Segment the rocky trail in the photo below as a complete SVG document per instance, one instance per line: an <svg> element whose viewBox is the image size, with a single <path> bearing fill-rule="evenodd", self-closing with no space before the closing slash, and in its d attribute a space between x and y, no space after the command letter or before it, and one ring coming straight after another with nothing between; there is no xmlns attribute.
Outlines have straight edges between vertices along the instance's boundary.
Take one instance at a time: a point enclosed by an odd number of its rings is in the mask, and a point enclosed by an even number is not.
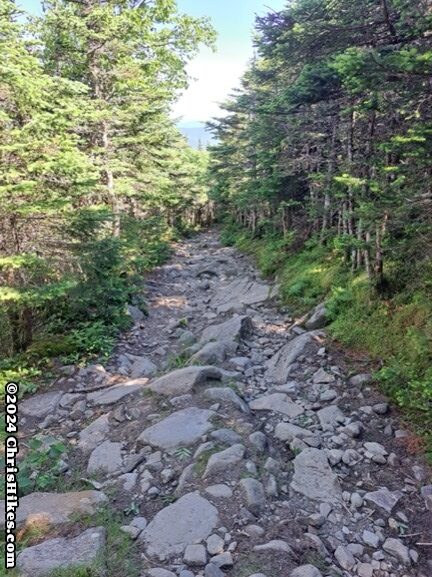
<svg viewBox="0 0 432 577"><path fill-rule="evenodd" d="M212 231L177 245L172 261L156 270L146 282L149 317L131 307L136 326L123 336L107 366L67 367L52 389L24 400L20 405L21 429L25 437L37 435L45 444L59 438L68 445L58 493L33 493L21 499L18 516L21 529L44 525L46 533L18 555L18 574L24 577L41 577L60 567L106 563L106 527L81 521L82 517L98 519L94 512L99 506L126 516L122 529L133 542L141 577L430 577L432 573L432 483L430 472L420 458L408 453L410 434L399 424L397 414L371 384L371 376L364 370L355 372L341 354L328 348L320 308L303 328L277 306L276 288L262 281L248 258L231 248L222 248ZM81 482L81 489L71 491L74 480ZM130 577L127 570L117 577Z"/></svg>

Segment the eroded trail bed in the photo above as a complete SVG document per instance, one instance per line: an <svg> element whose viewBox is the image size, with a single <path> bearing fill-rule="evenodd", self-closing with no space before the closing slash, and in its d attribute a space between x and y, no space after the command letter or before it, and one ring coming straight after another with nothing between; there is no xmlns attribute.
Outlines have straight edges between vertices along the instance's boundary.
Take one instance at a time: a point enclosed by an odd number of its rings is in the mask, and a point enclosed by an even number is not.
<svg viewBox="0 0 432 577"><path fill-rule="evenodd" d="M261 280L248 259L234 250L221 247L212 232L177 245L172 262L159 268L147 281L149 314L145 319L136 310L136 326L124 336L106 367L68 368L51 392L21 402L22 431L27 435L41 435L46 444L53 438L62 439L69 447L59 494L30 494L21 500L19 524L45 523L50 527L36 545L30 546L19 555L20 575L36 577L48 574L54 568L78 563L103 565L109 557L106 530L94 510L100 506L124 515L123 529L134 543L135 557L120 576L139 575L150 577L223 577L342 577L430 577L432 573L432 491L430 473L420 459L407 453L409 434L402 429L391 407L371 386L369 374L353 374L351 368L327 349L325 333L320 330L307 331L295 325L289 316L279 311L272 287ZM82 491L82 479L87 479L93 489Z"/></svg>

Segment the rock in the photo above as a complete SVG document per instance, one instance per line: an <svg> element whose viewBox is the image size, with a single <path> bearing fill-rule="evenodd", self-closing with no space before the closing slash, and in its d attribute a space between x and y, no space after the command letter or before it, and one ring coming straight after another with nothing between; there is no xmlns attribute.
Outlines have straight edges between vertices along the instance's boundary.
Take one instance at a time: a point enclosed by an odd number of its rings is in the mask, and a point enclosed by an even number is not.
<svg viewBox="0 0 432 577"><path fill-rule="evenodd" d="M329 427L335 427L339 424L343 423L345 417L341 410L335 405L331 405L319 410L317 413L320 423L323 428Z"/></svg>
<svg viewBox="0 0 432 577"><path fill-rule="evenodd" d="M249 435L249 441L253 446L257 453L265 453L268 445L267 438L265 434L261 432L257 431Z"/></svg>
<svg viewBox="0 0 432 577"><path fill-rule="evenodd" d="M161 377L153 382L149 387L154 393L166 396L176 396L186 394L193 392L195 388L200 386L211 380L222 380L222 371L216 367L210 366L191 366L176 370Z"/></svg>
<svg viewBox="0 0 432 577"><path fill-rule="evenodd" d="M368 530L364 530L362 535L362 539L365 544L370 546L374 548L378 548L380 543L380 536L373 532Z"/></svg>
<svg viewBox="0 0 432 577"><path fill-rule="evenodd" d="M237 433L231 429L219 429L215 431L210 434L211 439L219 443L226 445L232 445L241 443L242 437Z"/></svg>
<svg viewBox="0 0 432 577"><path fill-rule="evenodd" d="M187 546L206 539L213 531L219 523L218 511L212 504L197 493L189 493L167 507L159 511L140 536L140 540L144 541L147 554L152 557L167 558L183 554Z"/></svg>
<svg viewBox="0 0 432 577"><path fill-rule="evenodd" d="M249 511L258 516L265 506L266 502L264 488L261 482L253 478L245 478L240 481L239 485L243 493L246 500L246 505Z"/></svg>
<svg viewBox="0 0 432 577"><path fill-rule="evenodd" d="M49 539L37 545L28 547L17 556L17 567L20 572L21 577L42 577L47 576L56 569L65 568L69 566L88 567L94 564L101 555L105 546L106 536L105 528L100 527L87 530L77 537L70 539L63 538Z"/></svg>
<svg viewBox="0 0 432 577"><path fill-rule="evenodd" d="M129 315L135 323L139 323L143 321L145 318L145 314L137 307L132 305L128 305L127 307L127 311Z"/></svg>
<svg viewBox="0 0 432 577"><path fill-rule="evenodd" d="M229 347L234 343L234 353L237 348L237 344L240 339L248 336L253 330L253 324L251 318L247 316L236 316L224 322L207 327L203 332L199 341L202 344L213 342L221 342L228 343Z"/></svg>
<svg viewBox="0 0 432 577"><path fill-rule="evenodd" d="M245 447L240 444L236 444L223 451L211 455L204 473L204 478L206 478L228 470L242 461L245 453Z"/></svg>
<svg viewBox="0 0 432 577"><path fill-rule="evenodd" d="M328 313L325 304L321 302L312 312L310 318L306 322L304 327L308 330L313 330L320 329L326 326L328 322Z"/></svg>
<svg viewBox="0 0 432 577"><path fill-rule="evenodd" d="M317 500L333 504L340 503L342 496L342 491L337 477L333 472L329 464L328 459L324 451L312 448L307 448L300 453L294 460L294 475L291 484L291 489L313 500Z"/></svg>
<svg viewBox="0 0 432 577"><path fill-rule="evenodd" d="M203 394L209 400L226 402L231 404L238 408L241 411L245 413L249 413L249 408L247 404L235 393L235 391L228 387L213 387L205 390Z"/></svg>
<svg viewBox="0 0 432 577"><path fill-rule="evenodd" d="M327 389L329 390L323 391L320 395L320 401L325 402L330 402L338 398L338 394L335 390L331 389Z"/></svg>
<svg viewBox="0 0 432 577"><path fill-rule="evenodd" d="M122 443L114 443L109 440L105 441L93 450L90 456L87 468L87 472L90 474L101 473L113 474L119 472L122 468L123 464L122 449Z"/></svg>
<svg viewBox="0 0 432 577"><path fill-rule="evenodd" d="M313 374L313 383L316 384L330 384L335 382L335 376L325 371L325 370L321 368Z"/></svg>
<svg viewBox="0 0 432 577"><path fill-rule="evenodd" d="M179 345L183 348L186 348L191 346L195 344L196 340L197 340L194 334L189 330L183 330L178 340Z"/></svg>
<svg viewBox="0 0 432 577"><path fill-rule="evenodd" d="M214 564L210 562L205 568L205 577L225 577L225 573L223 573L221 569Z"/></svg>
<svg viewBox="0 0 432 577"><path fill-rule="evenodd" d="M335 557L341 567L347 571L350 571L356 565L356 561L352 553L345 547L339 545L335 552Z"/></svg>
<svg viewBox="0 0 432 577"><path fill-rule="evenodd" d="M211 558L211 563L215 565L219 568L227 568L232 567L234 563L233 560L231 552L228 551L215 556Z"/></svg>
<svg viewBox="0 0 432 577"><path fill-rule="evenodd" d="M141 532L142 531L138 528L130 525L124 525L120 527L121 531L129 536L132 540L136 540Z"/></svg>
<svg viewBox="0 0 432 577"><path fill-rule="evenodd" d="M294 555L294 553L290 546L284 541L280 540L273 540L269 542L261 545L256 546L252 549L256 552L263 552L272 551L285 553L289 555Z"/></svg>
<svg viewBox="0 0 432 577"><path fill-rule="evenodd" d="M367 452L371 453L373 455L379 455L384 456L388 455L388 453L384 447L380 444L375 442L367 442L369 443L364 443L364 448L365 448Z"/></svg>
<svg viewBox="0 0 432 577"><path fill-rule="evenodd" d="M187 546L184 553L183 560L186 565L193 567L201 567L206 565L207 561L207 553L206 549L203 545L197 544L193 544Z"/></svg>
<svg viewBox="0 0 432 577"><path fill-rule="evenodd" d="M191 573L193 572L186 570L182 570L184 571L180 571L179 576L180 577L195 577L194 573ZM174 575L173 573L173 577L176 577L175 573Z"/></svg>
<svg viewBox="0 0 432 577"><path fill-rule="evenodd" d="M110 431L109 418L109 414L104 414L99 417L89 425L80 431L77 447L79 449L85 453L89 453L105 440L108 436Z"/></svg>
<svg viewBox="0 0 432 577"><path fill-rule="evenodd" d="M150 358L145 356L141 357L136 357L131 367L130 374L132 379L137 379L143 377L152 377L157 371L157 366L152 362Z"/></svg>
<svg viewBox="0 0 432 577"><path fill-rule="evenodd" d="M399 491L390 492L387 488L382 488L376 491L367 493L364 497L365 500L373 503L390 514L402 496L402 493Z"/></svg>
<svg viewBox="0 0 432 577"><path fill-rule="evenodd" d="M248 525L244 528L244 532L251 538L258 538L264 535L265 533L264 529L258 525Z"/></svg>
<svg viewBox="0 0 432 577"><path fill-rule="evenodd" d="M55 413L63 396L63 392L58 392L54 391L52 392L44 393L39 395L35 395L25 399L20 402L19 410L21 416L23 415L27 417L42 419Z"/></svg>
<svg viewBox="0 0 432 577"><path fill-rule="evenodd" d="M221 484L216 484L218 485L213 485L206 488L205 491L211 496L215 498L221 498L228 499L232 497L233 493L231 489L227 485Z"/></svg>
<svg viewBox="0 0 432 577"><path fill-rule="evenodd" d="M357 573L359 577L373 577L374 572L374 568L372 564L368 563L359 563L357 566Z"/></svg>
<svg viewBox="0 0 432 577"><path fill-rule="evenodd" d="M28 527L33 526L41 526L45 525L56 526L69 522L71 517L80 514L94 514L98 506L107 501L105 494L99 491L90 490L86 491L63 493L43 493L35 492L20 498L19 506L16 511L16 522L18 527L24 526ZM4 502L0 502L0 528L4 528L4 521L5 517Z"/></svg>
<svg viewBox="0 0 432 577"><path fill-rule="evenodd" d="M109 405L114 404L128 396L136 394L142 391L148 383L148 379L135 379L103 390L90 393L87 396L88 401L95 405Z"/></svg>
<svg viewBox="0 0 432 577"><path fill-rule="evenodd" d="M148 570L146 574L149 577L176 577L176 574L163 568L154 568L149 570Z"/></svg>
<svg viewBox="0 0 432 577"><path fill-rule="evenodd" d="M234 353L238 345L223 341L221 342L210 342L206 344L191 357L191 363L196 364L214 365L223 362L229 354Z"/></svg>
<svg viewBox="0 0 432 577"><path fill-rule="evenodd" d="M389 404L387 403L380 403L376 404L372 407L375 413L380 415L384 415L388 413L389 409Z"/></svg>
<svg viewBox="0 0 432 577"><path fill-rule="evenodd" d="M298 567L290 573L290 577L322 577L322 573L314 566L310 564L309 564Z"/></svg>
<svg viewBox="0 0 432 577"><path fill-rule="evenodd" d="M191 407L173 413L158 423L144 430L138 438L139 441L164 450L171 450L180 447L186 447L194 444L205 434L209 432L213 427L210 420L215 413L209 410L199 409L195 407Z"/></svg>
<svg viewBox="0 0 432 577"><path fill-rule="evenodd" d="M211 302L211 306L217 309L219 313L241 310L246 305L255 305L263 303L269 299L271 292L271 287L265 284L261 284L247 278L241 278L235 280L225 287L219 290Z"/></svg>
<svg viewBox="0 0 432 577"><path fill-rule="evenodd" d="M290 442L296 439L305 440L305 442L311 439L317 439L316 435L314 433L307 429L302 428L292 424L283 422L278 424L275 429L275 433L274 434L276 438L282 441Z"/></svg>
<svg viewBox="0 0 432 577"><path fill-rule="evenodd" d="M208 553L213 556L216 555L223 553L224 549L224 541L220 536L216 534L212 534L207 540L206 542L207 548Z"/></svg>
<svg viewBox="0 0 432 577"><path fill-rule="evenodd" d="M429 511L432 511L432 485L426 485L421 488L421 494L425 501L426 507Z"/></svg>
<svg viewBox="0 0 432 577"><path fill-rule="evenodd" d="M296 337L281 348L269 361L266 376L269 381L273 381L277 384L284 384L290 374L291 366L300 355L303 354L306 348L312 341L313 333L305 333Z"/></svg>
<svg viewBox="0 0 432 577"><path fill-rule="evenodd" d="M263 411L261 410L277 412L281 413L291 418L295 418L304 413L304 409L296 403L292 402L286 394L280 393L273 393L275 394L265 395L260 397L249 403L250 410L259 411Z"/></svg>
<svg viewBox="0 0 432 577"><path fill-rule="evenodd" d="M405 565L410 566L411 564L411 560L409 552L409 549L405 546L401 540L393 538L388 538L384 543L382 547L384 551L391 555L395 557L401 562Z"/></svg>
<svg viewBox="0 0 432 577"><path fill-rule="evenodd" d="M356 387L360 387L372 383L373 379L372 375L368 373L362 373L364 374L359 374L354 376L349 379L349 384L352 386Z"/></svg>

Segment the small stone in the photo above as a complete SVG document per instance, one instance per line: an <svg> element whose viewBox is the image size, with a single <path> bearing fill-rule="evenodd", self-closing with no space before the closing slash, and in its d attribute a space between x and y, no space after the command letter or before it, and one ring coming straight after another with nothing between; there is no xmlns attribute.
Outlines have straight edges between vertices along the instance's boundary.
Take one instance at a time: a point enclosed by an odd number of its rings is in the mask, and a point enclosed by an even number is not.
<svg viewBox="0 0 432 577"><path fill-rule="evenodd" d="M286 553L290 555L294 555L294 553L290 546L284 541L280 540L273 540L265 544L254 546L254 551L259 552L273 551Z"/></svg>
<svg viewBox="0 0 432 577"><path fill-rule="evenodd" d="M246 501L246 506L253 514L258 515L262 510L265 506L266 501L265 496L264 488L261 482L255 479L251 478L246 478L241 480L239 484L245 497Z"/></svg>
<svg viewBox="0 0 432 577"><path fill-rule="evenodd" d="M380 403L376 404L372 407L375 413L380 415L384 415L388 413L389 409L389 404L387 403Z"/></svg>
<svg viewBox="0 0 432 577"><path fill-rule="evenodd" d="M380 543L380 537L375 533L368 530L364 530L362 535L362 539L365 544L377 549Z"/></svg>
<svg viewBox="0 0 432 577"><path fill-rule="evenodd" d="M362 507L363 505L363 499L359 493L353 493L351 496L351 503L353 507L358 508Z"/></svg>
<svg viewBox="0 0 432 577"><path fill-rule="evenodd" d="M352 386L356 387L360 387L369 384L373 381L373 378L371 374L367 373L362 373L364 374L359 374L354 376L349 379L349 384Z"/></svg>
<svg viewBox="0 0 432 577"><path fill-rule="evenodd" d="M380 489L377 491L367 493L364 498L368 501L373 503L390 514L402 496L402 493L399 491L390 492L389 489L384 487L385 488Z"/></svg>
<svg viewBox="0 0 432 577"><path fill-rule="evenodd" d="M205 492L215 498L223 498L228 499L232 497L233 493L231 489L227 485L221 484L216 484L218 485L213 485L206 488Z"/></svg>
<svg viewBox="0 0 432 577"><path fill-rule="evenodd" d="M141 532L142 531L138 528L130 525L124 525L120 527L122 531L131 537L131 539L136 540Z"/></svg>
<svg viewBox="0 0 432 577"><path fill-rule="evenodd" d="M322 577L322 573L314 566L310 564L308 564L296 568L290 573L290 577Z"/></svg>
<svg viewBox="0 0 432 577"><path fill-rule="evenodd" d="M147 573L148 577L176 577L175 573L174 573L163 568L154 568L149 570L148 571Z"/></svg>
<svg viewBox="0 0 432 577"><path fill-rule="evenodd" d="M341 545L337 547L335 553L335 557L341 567L347 571L350 571L355 566L356 562L355 558L352 554L347 548Z"/></svg>
<svg viewBox="0 0 432 577"><path fill-rule="evenodd" d="M266 435L263 433L258 431L249 435L249 441L253 446L258 453L265 453L268 443Z"/></svg>
<svg viewBox="0 0 432 577"><path fill-rule="evenodd" d="M196 567L205 566L207 562L207 554L206 549L203 545L197 544L193 544L186 547L183 559L184 563L189 566Z"/></svg>
<svg viewBox="0 0 432 577"><path fill-rule="evenodd" d="M233 566L234 564L232 556L233 555L229 552L225 552L223 553L215 556L211 558L211 564L215 565L219 568L229 568Z"/></svg>
<svg viewBox="0 0 432 577"><path fill-rule="evenodd" d="M359 563L357 567L357 572L359 577L373 577L374 571L373 565L372 565L368 563Z"/></svg>
<svg viewBox="0 0 432 577"><path fill-rule="evenodd" d="M212 534L206 541L208 553L213 556L216 555L223 553L224 549L224 541L220 536L216 534Z"/></svg>
<svg viewBox="0 0 432 577"><path fill-rule="evenodd" d="M244 529L244 531L249 537L254 538L258 538L264 535L265 532L263 528L258 525L247 525Z"/></svg>

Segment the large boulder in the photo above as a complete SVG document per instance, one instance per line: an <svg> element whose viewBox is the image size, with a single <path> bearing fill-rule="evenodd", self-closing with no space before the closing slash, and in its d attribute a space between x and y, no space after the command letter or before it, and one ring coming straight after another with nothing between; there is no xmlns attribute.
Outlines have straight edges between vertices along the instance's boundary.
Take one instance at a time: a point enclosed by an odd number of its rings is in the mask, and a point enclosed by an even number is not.
<svg viewBox="0 0 432 577"><path fill-rule="evenodd" d="M98 506L106 502L107 498L104 493L93 490L85 491L65 493L42 493L38 492L32 493L21 498L19 506L16 512L16 521L18 527L35 525L40 526L46 525L55 526L64 524L69 522L74 515L93 514ZM4 527L4 504L0 503L0 527Z"/></svg>
<svg viewBox="0 0 432 577"><path fill-rule="evenodd" d="M144 430L137 440L147 444L165 450L171 450L192 445L197 442L200 438L211 430L213 426L210 420L215 414L213 411L192 407L175 412L158 423Z"/></svg>
<svg viewBox="0 0 432 577"><path fill-rule="evenodd" d="M197 387L204 384L209 381L220 381L223 377L223 372L218 368L211 366L190 366L176 370L161 377L154 381L150 386L150 390L157 394L167 396L176 396L191 393Z"/></svg>
<svg viewBox="0 0 432 577"><path fill-rule="evenodd" d="M82 568L94 566L101 558L105 547L106 537L106 530L102 527L87 530L80 535L72 539L60 538L51 539L25 549L17 556L17 566L21 577L44 577L49 575L55 570L70 567L80 567Z"/></svg>
<svg viewBox="0 0 432 577"><path fill-rule="evenodd" d="M295 362L298 357L304 353L307 347L313 340L313 333L305 333L296 337L281 348L269 361L266 376L267 380L272 381L277 384L284 384L286 382L291 370L291 365Z"/></svg>
<svg viewBox="0 0 432 577"><path fill-rule="evenodd" d="M207 539L219 523L218 511L211 503L197 493L190 493L180 498L177 502L160 511L141 534L140 538L145 544L147 556L165 559L178 556L183 554L187 546Z"/></svg>

